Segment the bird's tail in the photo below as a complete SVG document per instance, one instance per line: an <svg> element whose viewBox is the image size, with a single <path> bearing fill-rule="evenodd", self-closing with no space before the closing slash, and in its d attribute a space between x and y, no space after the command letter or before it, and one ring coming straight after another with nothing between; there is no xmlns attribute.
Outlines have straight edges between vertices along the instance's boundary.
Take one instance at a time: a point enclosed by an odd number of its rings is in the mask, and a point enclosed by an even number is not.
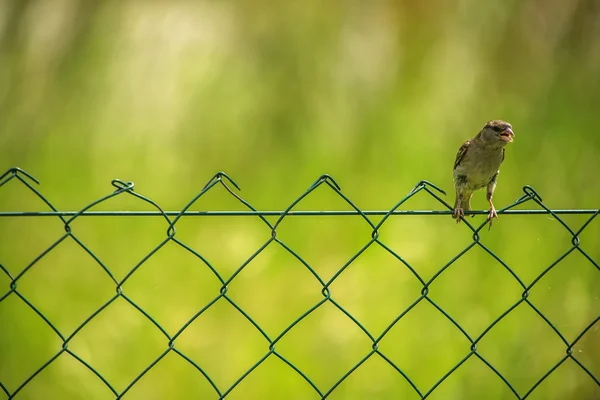
<svg viewBox="0 0 600 400"><path fill-rule="evenodd" d="M464 211L469 211L471 210L470 201L470 197L472 196L469 196L465 198L461 201L461 209L462 207Z"/></svg>

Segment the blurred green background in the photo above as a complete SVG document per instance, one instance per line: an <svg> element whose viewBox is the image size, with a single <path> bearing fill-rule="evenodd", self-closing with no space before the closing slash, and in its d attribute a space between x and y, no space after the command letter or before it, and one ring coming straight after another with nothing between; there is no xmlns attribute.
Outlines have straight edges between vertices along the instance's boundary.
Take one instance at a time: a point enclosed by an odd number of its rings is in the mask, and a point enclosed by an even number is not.
<svg viewBox="0 0 600 400"><path fill-rule="evenodd" d="M0 0L0 172L18 165L40 180L39 190L60 210L78 210L112 191L111 178L134 181L136 190L171 210L181 209L217 170L227 171L243 189L240 194L258 209L283 210L322 173L332 174L348 197L363 209L389 209L424 178L452 193L451 169L458 147L492 118L511 121L517 138L508 148L494 201L499 209L520 197L523 185L533 185L550 208L600 208L600 136L597 129L600 93L600 3L592 0L550 1L264 1L154 1ZM69 238L33 266L18 282L18 291L67 336L115 293L115 285L89 255ZM122 288L125 294L143 308L171 335L219 293L220 282L198 258L171 242L143 264ZM90 322L69 342L69 349L90 364L120 392L168 347L166 338L140 313L121 297ZM298 316L322 299L321 287L304 266L279 246L270 245L235 278L227 292L273 339ZM522 288L501 265L477 246L448 268L430 287L430 296L474 338L521 297ZM331 286L332 297L377 336L420 295L421 286L408 269L378 246L371 246ZM285 335L275 348L325 391L371 350L371 342L349 318L327 302ZM233 306L221 299L179 336L174 345L201 366L223 392L268 351L268 343ZM386 335L379 348L425 392L469 352L469 341L428 302L421 302ZM523 395L564 356L566 346L532 308L523 303L482 338L477 350ZM544 276L528 297L571 343L600 313L600 271L576 250ZM481 241L505 261L527 285L571 246L571 236L554 218L539 216L501 216L491 231L482 231ZM0 303L0 381L10 393L61 349L62 341L14 292ZM371 229L362 219L351 217L292 217L283 221L277 235L327 280L370 239ZM472 241L470 231L447 216L394 216L381 227L381 238L426 280ZM72 230L119 279L165 238L166 222L158 218L86 218L75 220ZM270 238L270 230L257 218L188 218L177 223L177 238L205 256L225 279ZM115 395L92 373L68 354L62 354L17 394L21 399L111 399ZM65 232L59 218L5 218L0 218L0 263L14 276ZM170 353L124 395L126 399L218 398L202 375L175 353ZM229 399L315 399L319 396L297 373L272 355L231 392ZM416 399L420 397L396 371L375 354L341 384L329 399ZM431 394L430 399L511 399L515 395L474 355ZM565 361L531 394L530 399L600 399L600 388L573 360ZM47 210L46 206L17 181L0 187L0 211ZM600 326L598 322L574 346L575 357L595 376L600 378ZM191 206L196 210L232 210L245 208L219 187ZM330 190L321 187L296 209L351 209ZM600 262L600 221L597 217L580 237L582 249ZM125 194L98 206L95 210L152 209ZM440 204L421 193L402 209L443 209ZM565 221L577 231L588 216L566 216ZM9 291L11 279L0 272L0 296ZM483 191L475 196L474 208L486 208Z"/></svg>

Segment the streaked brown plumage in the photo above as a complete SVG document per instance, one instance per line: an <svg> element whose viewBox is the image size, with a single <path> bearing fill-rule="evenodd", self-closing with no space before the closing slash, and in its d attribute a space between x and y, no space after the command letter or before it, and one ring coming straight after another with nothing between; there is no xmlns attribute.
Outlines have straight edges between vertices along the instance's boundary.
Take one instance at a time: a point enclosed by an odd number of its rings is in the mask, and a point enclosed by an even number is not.
<svg viewBox="0 0 600 400"><path fill-rule="evenodd" d="M464 216L464 210L471 210L470 201L474 191L487 187L487 192L486 196L490 206L488 218L491 226L493 218L498 218L492 199L500 166L505 156L505 145L513 141L514 134L510 123L500 120L493 120L486 123L480 132L473 138L465 142L458 151L454 165L454 186L456 190L456 199L453 214L458 223Z"/></svg>

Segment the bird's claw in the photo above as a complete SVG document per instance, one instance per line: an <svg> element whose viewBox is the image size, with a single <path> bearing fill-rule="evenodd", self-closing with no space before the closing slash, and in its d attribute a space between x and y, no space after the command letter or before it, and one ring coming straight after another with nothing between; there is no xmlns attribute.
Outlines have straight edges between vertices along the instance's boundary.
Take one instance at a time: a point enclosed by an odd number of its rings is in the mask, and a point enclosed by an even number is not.
<svg viewBox="0 0 600 400"><path fill-rule="evenodd" d="M456 221L458 224L464 216L464 211L461 207L456 207L453 211L452 217L457 220Z"/></svg>
<svg viewBox="0 0 600 400"><path fill-rule="evenodd" d="M498 220L499 220L497 213L494 206L492 205L489 212L487 219L489 222L489 228L487 229L491 229L492 223L494 218Z"/></svg>

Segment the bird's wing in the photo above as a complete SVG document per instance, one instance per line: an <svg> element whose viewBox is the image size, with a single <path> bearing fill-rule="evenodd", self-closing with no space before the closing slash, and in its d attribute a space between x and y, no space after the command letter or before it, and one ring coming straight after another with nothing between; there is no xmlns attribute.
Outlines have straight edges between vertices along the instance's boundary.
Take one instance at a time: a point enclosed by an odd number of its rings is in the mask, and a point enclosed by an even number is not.
<svg viewBox="0 0 600 400"><path fill-rule="evenodd" d="M455 170L465 156L470 144L471 144L471 140L467 140L459 149L454 163L454 168Z"/></svg>

